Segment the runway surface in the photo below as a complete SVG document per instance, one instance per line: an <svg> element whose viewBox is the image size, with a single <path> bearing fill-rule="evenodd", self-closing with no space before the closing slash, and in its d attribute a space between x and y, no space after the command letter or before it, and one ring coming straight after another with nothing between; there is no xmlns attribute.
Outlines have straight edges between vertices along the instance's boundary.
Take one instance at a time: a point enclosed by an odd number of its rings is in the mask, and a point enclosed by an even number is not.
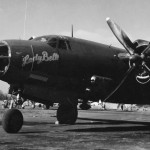
<svg viewBox="0 0 150 150"><path fill-rule="evenodd" d="M18 134L9 134L4 131L0 125L0 149L1 150L15 150L13 149L22 150L88 150L141 150L150 149L150 112L131 112L111 111L89 110L87 111L79 110L79 116L77 121L75 125L55 125L56 118L54 117L56 113L56 109L50 110L43 110L39 108L33 109L30 108L22 110L24 117L24 125ZM0 124L2 116L4 110L0 110Z"/></svg>

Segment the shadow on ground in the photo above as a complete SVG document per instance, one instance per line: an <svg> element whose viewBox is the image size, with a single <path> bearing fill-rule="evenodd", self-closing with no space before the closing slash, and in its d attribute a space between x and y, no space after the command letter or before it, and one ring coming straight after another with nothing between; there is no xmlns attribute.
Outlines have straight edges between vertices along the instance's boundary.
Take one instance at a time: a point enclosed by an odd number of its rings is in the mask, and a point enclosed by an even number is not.
<svg viewBox="0 0 150 150"><path fill-rule="evenodd" d="M140 124L150 126L150 122L140 121L133 121L119 120L104 119L100 119L86 118L80 118L79 116L78 120L92 121L94 125L95 124L106 124L104 125L108 124L109 125L110 124L111 125L126 124ZM91 124L86 122L84 123L76 123L79 124Z"/></svg>
<svg viewBox="0 0 150 150"><path fill-rule="evenodd" d="M82 132L118 132L123 131L121 132L126 131L149 131L150 133L150 122L143 122L133 121L111 120L100 119L84 118L79 118L77 119L82 120L91 121L87 123L88 122L82 123L77 123L77 125L99 125L100 127L95 126L94 128L94 126L90 128L84 127L84 128L68 130L66 131Z"/></svg>
<svg viewBox="0 0 150 150"><path fill-rule="evenodd" d="M43 122L36 121L38 122L28 121L24 121L24 125L30 126L41 125L45 125L50 124L48 125L53 124L55 123L45 122L41 121Z"/></svg>

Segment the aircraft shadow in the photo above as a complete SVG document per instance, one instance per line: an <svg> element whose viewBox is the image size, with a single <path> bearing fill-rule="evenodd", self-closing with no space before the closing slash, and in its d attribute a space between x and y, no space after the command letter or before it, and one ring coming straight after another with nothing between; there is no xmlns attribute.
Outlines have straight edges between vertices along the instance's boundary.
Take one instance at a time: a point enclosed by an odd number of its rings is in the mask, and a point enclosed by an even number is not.
<svg viewBox="0 0 150 150"><path fill-rule="evenodd" d="M0 142L0 145L8 145L17 144L14 142L9 142L5 141L7 142Z"/></svg>
<svg viewBox="0 0 150 150"><path fill-rule="evenodd" d="M93 124L110 124L114 125L117 124L115 125L120 124L130 124L128 123L133 124L141 124L145 125L150 126L150 122L136 121L131 121L127 120L129 121L123 120L118 120L104 119L100 119L86 118L82 118L78 117L78 120L93 121L92 125ZM92 124L88 122L89 123L84 122L86 123L79 123L81 122L77 123L78 124L85 124L83 125L88 124L86 125L90 124L88 125Z"/></svg>
<svg viewBox="0 0 150 150"><path fill-rule="evenodd" d="M31 126L40 125L52 124L54 123L46 122L35 122L31 121L29 122L25 121L24 124L25 125Z"/></svg>
<svg viewBox="0 0 150 150"><path fill-rule="evenodd" d="M82 120L88 120L93 122L89 123L77 123L77 125L103 125L99 127L95 126L95 127L93 126L89 128L85 127L83 128L67 130L67 131L80 132L115 132L132 131L149 131L150 133L150 122L145 122L131 121L115 120L101 119L79 118L77 119Z"/></svg>
<svg viewBox="0 0 150 150"><path fill-rule="evenodd" d="M42 129L36 129L38 128L33 126L40 126L49 125L53 123L45 122L34 122L30 121L32 122L25 121L23 126L29 126L32 128L27 130L28 131L24 131L24 130L19 132L19 134L29 134L40 133L38 134L43 133L47 133L47 131Z"/></svg>
<svg viewBox="0 0 150 150"><path fill-rule="evenodd" d="M127 127L107 127L103 128L105 127L95 128L88 128L80 129L66 130L69 132L124 132L127 131L125 132L130 131L149 131L149 133L146 134L150 134L150 128L150 127L146 126L140 126L132 127L134 126L129 126Z"/></svg>
<svg viewBox="0 0 150 150"><path fill-rule="evenodd" d="M36 131L31 130L33 131L21 131L17 134L22 134L20 135L25 134L35 134L40 133L38 134L42 133L46 133L48 132L43 130L39 131L35 130Z"/></svg>

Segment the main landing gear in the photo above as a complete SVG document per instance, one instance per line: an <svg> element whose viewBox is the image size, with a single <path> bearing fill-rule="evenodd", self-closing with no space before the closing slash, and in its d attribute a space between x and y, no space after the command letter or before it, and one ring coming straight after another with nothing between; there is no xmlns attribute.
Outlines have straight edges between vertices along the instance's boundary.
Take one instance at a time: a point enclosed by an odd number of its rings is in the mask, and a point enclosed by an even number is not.
<svg viewBox="0 0 150 150"><path fill-rule="evenodd" d="M88 102L87 100L83 100L82 104L79 105L79 108L83 110L87 110L91 108L91 106Z"/></svg>
<svg viewBox="0 0 150 150"><path fill-rule="evenodd" d="M74 124L76 122L78 114L77 107L77 106L66 105L60 104L60 105L57 111L57 119L60 124Z"/></svg>
<svg viewBox="0 0 150 150"><path fill-rule="evenodd" d="M10 109L5 112L2 119L2 126L4 130L8 133L15 133L20 132L18 131L22 128L23 122L23 116L21 112L17 109L13 109L15 108L11 109ZM74 124L76 122L78 114L77 108L77 104L72 104L72 103L70 104L60 104L58 109L57 112L57 119L60 125L61 124Z"/></svg>
<svg viewBox="0 0 150 150"><path fill-rule="evenodd" d="M59 107L57 111L57 119L60 125L61 124L74 124L76 122L78 114L77 106L78 102L76 98L71 98L71 100L68 96L66 99L67 100L64 100L61 104L60 102Z"/></svg>

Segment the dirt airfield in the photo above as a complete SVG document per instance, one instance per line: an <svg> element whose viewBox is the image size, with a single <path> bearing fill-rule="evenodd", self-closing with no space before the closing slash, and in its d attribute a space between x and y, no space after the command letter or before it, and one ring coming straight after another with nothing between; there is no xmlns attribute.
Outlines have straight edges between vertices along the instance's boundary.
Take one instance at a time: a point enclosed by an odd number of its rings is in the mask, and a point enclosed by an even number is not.
<svg viewBox="0 0 150 150"><path fill-rule="evenodd" d="M75 125L56 125L55 123L56 119L55 115L57 110L55 107L49 110L43 110L40 108L33 109L29 107L25 109L21 109L24 117L24 124L22 128L19 133L15 134L9 134L4 131L1 124L2 116L5 109L0 109L0 150L62 150L122 150L150 150L150 111L120 111L112 110L106 111L95 109L91 109L86 111L80 110L79 111L78 119Z"/></svg>

